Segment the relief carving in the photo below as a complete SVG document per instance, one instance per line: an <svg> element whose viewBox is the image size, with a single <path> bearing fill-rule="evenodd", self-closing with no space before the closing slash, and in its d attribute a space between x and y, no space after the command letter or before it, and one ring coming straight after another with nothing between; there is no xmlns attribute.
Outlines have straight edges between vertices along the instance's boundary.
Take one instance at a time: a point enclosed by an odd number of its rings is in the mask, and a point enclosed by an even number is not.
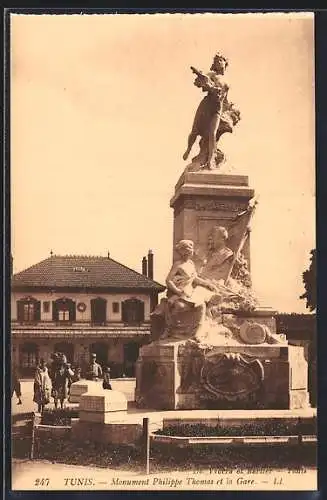
<svg viewBox="0 0 327 500"><path fill-rule="evenodd" d="M223 355L212 353L206 357L201 372L201 381L204 391L202 394L202 399L210 399L226 401L243 401L255 399L257 393L261 390L264 377L264 370L261 362L257 359L249 361L239 353L224 353Z"/></svg>

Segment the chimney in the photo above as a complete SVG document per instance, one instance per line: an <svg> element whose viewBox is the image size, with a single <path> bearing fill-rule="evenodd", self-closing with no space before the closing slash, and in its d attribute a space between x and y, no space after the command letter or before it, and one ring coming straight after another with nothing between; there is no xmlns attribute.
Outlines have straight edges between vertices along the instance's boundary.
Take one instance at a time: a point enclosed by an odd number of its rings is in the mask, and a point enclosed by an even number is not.
<svg viewBox="0 0 327 500"><path fill-rule="evenodd" d="M108 250L107 254L107 258L110 259L110 253Z"/></svg>
<svg viewBox="0 0 327 500"><path fill-rule="evenodd" d="M145 276L147 276L147 258L144 256L142 260L142 274Z"/></svg>
<svg viewBox="0 0 327 500"><path fill-rule="evenodd" d="M149 250L148 253L148 277L151 279L153 279L153 254L152 250Z"/></svg>

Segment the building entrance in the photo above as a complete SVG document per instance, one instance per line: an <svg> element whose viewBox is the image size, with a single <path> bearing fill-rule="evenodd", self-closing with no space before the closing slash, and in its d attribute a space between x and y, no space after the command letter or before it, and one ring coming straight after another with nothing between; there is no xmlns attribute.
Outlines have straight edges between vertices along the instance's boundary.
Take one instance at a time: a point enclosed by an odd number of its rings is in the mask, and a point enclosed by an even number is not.
<svg viewBox="0 0 327 500"><path fill-rule="evenodd" d="M139 344L135 342L130 342L124 345L124 372L127 377L134 377L135 375L135 364L138 358L139 354Z"/></svg>
<svg viewBox="0 0 327 500"><path fill-rule="evenodd" d="M98 342L90 345L90 354L95 352L96 356L96 360L99 365L103 366L101 367L108 366L108 344L104 342Z"/></svg>

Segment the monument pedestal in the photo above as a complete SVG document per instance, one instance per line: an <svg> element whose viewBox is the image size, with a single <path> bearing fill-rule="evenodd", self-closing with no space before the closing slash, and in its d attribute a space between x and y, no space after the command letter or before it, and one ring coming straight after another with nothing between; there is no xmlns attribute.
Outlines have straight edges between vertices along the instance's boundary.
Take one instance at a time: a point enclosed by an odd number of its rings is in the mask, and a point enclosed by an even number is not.
<svg viewBox="0 0 327 500"><path fill-rule="evenodd" d="M130 445L139 442L142 435L142 424L127 421L127 401L125 395L118 391L102 389L101 385L97 387L93 385L88 391L80 396L79 415L79 419L75 419L72 423L72 438L77 441L82 442L92 441L103 444L104 443L121 445L123 444Z"/></svg>
<svg viewBox="0 0 327 500"><path fill-rule="evenodd" d="M100 387L100 388L92 390L86 393L82 394L79 406L79 417L81 422L86 422L109 423L111 422L113 412L123 412L123 414L127 412L127 402L126 397L122 392L110 390L105 390Z"/></svg>
<svg viewBox="0 0 327 500"><path fill-rule="evenodd" d="M98 389L102 389L102 380L95 381L91 380L82 379L78 381L71 384L69 398L69 402L72 403L80 403L82 395L88 392L97 391Z"/></svg>
<svg viewBox="0 0 327 500"><path fill-rule="evenodd" d="M203 348L192 341L157 341L141 348L136 367L136 402L139 407L154 408L160 410L195 409L297 409L309 407L307 385L307 363L304 358L302 347L278 344L243 345L238 343Z"/></svg>
<svg viewBox="0 0 327 500"><path fill-rule="evenodd" d="M170 203L174 210L174 249L180 240L193 240L195 251L192 257L200 277L227 284L227 291L233 297L230 281L240 285L234 299L221 299L217 306L206 301L206 323L201 324L202 331L195 333L201 344L191 338L195 336L187 321L197 327L195 310L190 308L183 312L176 312L165 315L170 319L169 326L161 324L152 326L162 330L158 340L141 348L136 367L136 402L139 407L154 408L159 410L226 409L300 409L309 407L307 372L307 365L302 347L288 345L285 338L277 334L274 313L270 308L259 308L250 312L255 307L250 292L250 256L249 227L254 205L248 202L254 197L254 191L249 187L248 176L221 174L212 171L186 172L182 174L176 185L174 195ZM174 260L183 256L175 254ZM166 302L167 312L170 306ZM240 269L235 269L236 262Z"/></svg>
<svg viewBox="0 0 327 500"><path fill-rule="evenodd" d="M170 206L174 209L174 246L182 239L191 239L199 251L206 251L208 234L215 225L224 226L228 231L237 216L248 208L249 201L254 197L254 190L249 187L248 176L242 175L219 174L209 170L198 172L183 172L175 187L175 192L170 202ZM244 254L249 263L249 238L244 247Z"/></svg>
<svg viewBox="0 0 327 500"><path fill-rule="evenodd" d="M301 409L309 407L307 367L303 347L288 345L284 336L276 334L275 312L269 308L259 308L251 312L222 312L222 324L228 328L229 334L220 334L218 325L209 332L209 337L200 344L191 339L186 338L158 340L141 348L139 358L136 365L136 389L135 398L138 406L163 410L184 409Z"/></svg>

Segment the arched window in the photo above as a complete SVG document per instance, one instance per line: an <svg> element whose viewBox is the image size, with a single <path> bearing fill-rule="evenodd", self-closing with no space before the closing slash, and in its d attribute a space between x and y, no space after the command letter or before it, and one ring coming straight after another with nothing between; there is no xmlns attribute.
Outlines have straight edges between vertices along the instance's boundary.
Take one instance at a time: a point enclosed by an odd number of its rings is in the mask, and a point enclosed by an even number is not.
<svg viewBox="0 0 327 500"><path fill-rule="evenodd" d="M39 301L33 297L26 297L17 301L17 318L19 322L27 323L40 321L41 305L40 301Z"/></svg>
<svg viewBox="0 0 327 500"><path fill-rule="evenodd" d="M144 302L136 298L126 299L122 304L122 321L126 324L135 325L144 322Z"/></svg>
<svg viewBox="0 0 327 500"><path fill-rule="evenodd" d="M29 342L26 342L20 346L20 366L23 370L24 371L34 369L36 368L39 358L39 350L37 344Z"/></svg>
<svg viewBox="0 0 327 500"><path fill-rule="evenodd" d="M76 303L72 299L63 297L64 298L60 298L53 302L53 321L60 322L72 322L76 320Z"/></svg>
<svg viewBox="0 0 327 500"><path fill-rule="evenodd" d="M92 323L99 324L105 324L106 322L107 301L101 297L97 297L97 298L91 300L91 319Z"/></svg>

